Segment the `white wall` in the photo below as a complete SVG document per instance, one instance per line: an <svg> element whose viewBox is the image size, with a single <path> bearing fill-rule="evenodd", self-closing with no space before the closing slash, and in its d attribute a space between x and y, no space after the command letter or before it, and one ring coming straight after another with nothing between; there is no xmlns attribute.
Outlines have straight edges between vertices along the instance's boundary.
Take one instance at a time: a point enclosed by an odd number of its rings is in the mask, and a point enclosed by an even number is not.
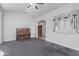
<svg viewBox="0 0 79 59"><path fill-rule="evenodd" d="M56 10L46 14L36 19L36 23L38 23L38 21L42 20L46 20L46 40L52 42L52 43L56 43L70 48L77 50L79 50L79 34L63 34L57 33L53 33L52 28L52 22L53 16L56 16L60 14L69 12L73 10L79 9L79 4L69 4ZM37 35L37 30L36 32ZM36 28L37 29L37 25Z"/></svg>
<svg viewBox="0 0 79 59"><path fill-rule="evenodd" d="M2 12L0 8L0 44L2 41Z"/></svg>
<svg viewBox="0 0 79 59"><path fill-rule="evenodd" d="M6 12L4 15L4 30L3 37L4 37L3 41L7 41L16 40L16 28L21 28L26 27L31 29L31 37L35 37L35 33L34 24L34 19L32 18L27 14L26 14L19 12Z"/></svg>

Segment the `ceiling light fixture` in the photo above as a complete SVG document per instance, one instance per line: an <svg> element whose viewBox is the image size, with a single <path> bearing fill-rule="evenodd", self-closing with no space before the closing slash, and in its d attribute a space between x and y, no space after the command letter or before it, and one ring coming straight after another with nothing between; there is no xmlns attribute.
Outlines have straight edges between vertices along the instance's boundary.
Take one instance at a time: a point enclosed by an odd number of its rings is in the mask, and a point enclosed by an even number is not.
<svg viewBox="0 0 79 59"><path fill-rule="evenodd" d="M27 5L27 8L34 7L35 9L39 9L39 5L43 5L45 3L29 3L29 5Z"/></svg>
<svg viewBox="0 0 79 59"><path fill-rule="evenodd" d="M30 3L31 6L35 7L36 3Z"/></svg>

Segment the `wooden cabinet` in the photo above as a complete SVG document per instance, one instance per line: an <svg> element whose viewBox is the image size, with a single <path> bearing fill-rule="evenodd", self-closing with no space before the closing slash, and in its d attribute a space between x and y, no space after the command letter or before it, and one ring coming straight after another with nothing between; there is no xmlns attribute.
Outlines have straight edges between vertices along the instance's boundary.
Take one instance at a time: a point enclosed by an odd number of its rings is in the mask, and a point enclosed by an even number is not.
<svg viewBox="0 0 79 59"><path fill-rule="evenodd" d="M16 31L16 38L18 41L21 40L28 40L30 37L30 29L28 28L17 28Z"/></svg>

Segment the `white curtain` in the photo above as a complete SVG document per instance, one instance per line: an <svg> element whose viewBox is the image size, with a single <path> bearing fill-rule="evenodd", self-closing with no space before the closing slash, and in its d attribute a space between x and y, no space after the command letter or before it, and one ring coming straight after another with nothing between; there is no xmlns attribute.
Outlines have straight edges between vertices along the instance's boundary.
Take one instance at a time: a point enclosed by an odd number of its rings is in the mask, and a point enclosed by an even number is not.
<svg viewBox="0 0 79 59"><path fill-rule="evenodd" d="M79 27L79 21L78 16L74 17L75 16L69 16L69 17L65 19L63 16L59 22L59 20L54 23L54 24L57 23L57 24L58 25L54 26L55 30L55 32L68 33L78 33L79 29L78 31ZM74 27L75 25L75 29Z"/></svg>

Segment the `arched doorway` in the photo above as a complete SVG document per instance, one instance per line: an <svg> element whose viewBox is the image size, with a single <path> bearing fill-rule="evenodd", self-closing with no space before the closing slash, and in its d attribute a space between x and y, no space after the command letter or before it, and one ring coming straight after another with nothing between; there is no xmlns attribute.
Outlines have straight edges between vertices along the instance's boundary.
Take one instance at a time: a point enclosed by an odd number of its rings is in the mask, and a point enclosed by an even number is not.
<svg viewBox="0 0 79 59"><path fill-rule="evenodd" d="M42 20L38 22L38 38L41 39L45 39L46 37L46 21L44 20Z"/></svg>

